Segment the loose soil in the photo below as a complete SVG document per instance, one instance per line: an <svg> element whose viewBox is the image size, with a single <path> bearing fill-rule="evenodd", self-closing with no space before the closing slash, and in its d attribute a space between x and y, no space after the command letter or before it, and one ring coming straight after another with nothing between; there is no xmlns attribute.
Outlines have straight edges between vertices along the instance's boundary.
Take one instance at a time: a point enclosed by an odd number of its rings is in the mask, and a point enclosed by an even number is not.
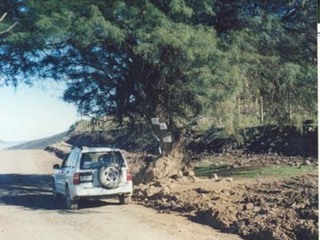
<svg viewBox="0 0 320 240"><path fill-rule="evenodd" d="M246 239L275 240L295 240L318 239L318 175L307 174L285 180L278 181L262 180L232 180L231 182L224 180L217 182L195 178L196 182L186 180L182 182L171 181L153 184L148 186L140 184L136 189L135 194L135 198L140 204L152 207L163 213L173 211L178 212L195 221L207 224L224 232L236 233Z"/></svg>
<svg viewBox="0 0 320 240"><path fill-rule="evenodd" d="M202 155L195 165L200 166L207 166L212 173L201 178L194 176L180 176L147 185L140 184L136 187L135 198L138 203L154 208L161 212L178 212L195 221L203 223L225 232L236 233L246 239L273 240L293 240L318 239L318 175L316 170L318 163L317 158L294 156L289 157L271 154L255 155L244 154L238 150L232 152L209 155ZM271 166L275 168L289 166L297 170L301 169L301 173L294 177L286 178L265 176L257 178L248 178L240 177L234 173L243 169L260 169ZM305 166L316 169L310 174L306 174L302 170Z"/></svg>

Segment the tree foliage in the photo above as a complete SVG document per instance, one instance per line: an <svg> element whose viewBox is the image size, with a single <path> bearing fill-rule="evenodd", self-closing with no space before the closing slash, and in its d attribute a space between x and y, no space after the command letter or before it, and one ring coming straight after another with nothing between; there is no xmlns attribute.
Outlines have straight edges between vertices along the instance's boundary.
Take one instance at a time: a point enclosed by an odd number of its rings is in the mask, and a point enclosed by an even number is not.
<svg viewBox="0 0 320 240"><path fill-rule="evenodd" d="M301 0L262 1L244 0L239 1L193 0L120 0L116 1L92 0L5 0L0 5L0 12L9 12L8 24L18 21L15 31L6 38L1 40L0 62L3 76L10 82L16 82L22 74L27 78L35 75L39 77L67 81L68 87L64 95L64 100L77 104L81 113L93 116L115 115L120 124L126 116L133 121L138 117L143 117L149 122L151 117L158 117L169 125L170 129L174 132L202 117L211 119L212 124L233 128L242 124L250 116L250 124L259 122L255 105L253 113L244 110L262 98L264 102L264 113L268 121L297 121L316 116L317 109L316 104L316 2Z"/></svg>

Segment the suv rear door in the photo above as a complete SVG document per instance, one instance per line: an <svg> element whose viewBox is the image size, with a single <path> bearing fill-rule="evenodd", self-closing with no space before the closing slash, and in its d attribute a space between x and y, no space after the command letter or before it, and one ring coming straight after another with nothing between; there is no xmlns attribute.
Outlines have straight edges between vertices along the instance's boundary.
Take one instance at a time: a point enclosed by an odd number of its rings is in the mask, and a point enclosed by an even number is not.
<svg viewBox="0 0 320 240"><path fill-rule="evenodd" d="M100 178L100 173L103 167L106 168L109 166L113 166L118 170L114 170L120 172L120 178L116 186L123 185L126 181L126 165L124 159L119 151L100 151L96 152L96 151L83 153L81 159L80 168L81 174L85 177L84 175L88 175L88 178L92 176L93 179L90 181L84 181L83 187L88 188L103 187ZM90 158L90 161L86 160Z"/></svg>

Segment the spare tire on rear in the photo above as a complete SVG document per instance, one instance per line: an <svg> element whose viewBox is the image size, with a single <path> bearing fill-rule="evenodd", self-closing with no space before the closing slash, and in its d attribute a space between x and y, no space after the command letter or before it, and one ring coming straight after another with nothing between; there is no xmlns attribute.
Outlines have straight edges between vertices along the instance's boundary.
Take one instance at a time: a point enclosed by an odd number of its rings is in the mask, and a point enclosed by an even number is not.
<svg viewBox="0 0 320 240"><path fill-rule="evenodd" d="M118 187L121 181L122 176L122 172L120 167L116 164L112 165L108 165L102 166L99 170L99 178L100 184L104 187L108 189L112 189Z"/></svg>

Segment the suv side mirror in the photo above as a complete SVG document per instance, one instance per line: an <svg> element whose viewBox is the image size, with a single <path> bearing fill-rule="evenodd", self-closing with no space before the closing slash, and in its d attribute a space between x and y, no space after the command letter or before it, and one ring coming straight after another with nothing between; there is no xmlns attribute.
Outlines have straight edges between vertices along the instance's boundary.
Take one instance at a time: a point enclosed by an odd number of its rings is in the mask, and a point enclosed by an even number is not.
<svg viewBox="0 0 320 240"><path fill-rule="evenodd" d="M60 169L60 165L58 164L54 164L53 167L53 169Z"/></svg>

